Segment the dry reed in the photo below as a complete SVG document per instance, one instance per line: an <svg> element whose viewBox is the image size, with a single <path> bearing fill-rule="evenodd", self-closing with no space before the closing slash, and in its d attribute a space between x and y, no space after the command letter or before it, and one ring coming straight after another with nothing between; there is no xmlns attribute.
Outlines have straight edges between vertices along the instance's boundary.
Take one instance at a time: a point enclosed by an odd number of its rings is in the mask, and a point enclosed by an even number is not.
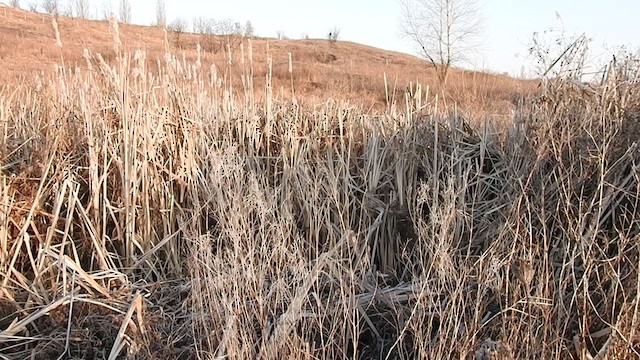
<svg viewBox="0 0 640 360"><path fill-rule="evenodd" d="M522 109L507 135L496 132L490 121L473 127L453 108L436 112L437 101L420 87L405 102L405 110L390 106L385 113L366 113L359 105L331 99L315 107L294 102L270 87L269 70L262 99L254 97L251 44L248 61L240 73L186 62L168 54L156 73L146 70L145 54L121 55L113 65L87 51L88 71L71 71L63 67L38 90L23 85L0 93L2 177L0 183L0 353L7 358L227 358L231 359L440 358L630 358L639 356L639 269L638 88L637 78L619 75L588 93L567 79L547 83L542 99ZM243 89L232 88L229 77L242 77Z"/></svg>

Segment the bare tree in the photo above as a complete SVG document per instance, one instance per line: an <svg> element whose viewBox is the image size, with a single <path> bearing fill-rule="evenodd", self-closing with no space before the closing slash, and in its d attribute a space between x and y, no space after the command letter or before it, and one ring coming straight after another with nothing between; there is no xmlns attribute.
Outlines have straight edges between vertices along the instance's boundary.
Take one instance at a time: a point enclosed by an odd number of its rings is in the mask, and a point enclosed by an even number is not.
<svg viewBox="0 0 640 360"><path fill-rule="evenodd" d="M193 29L194 33L200 34L200 40L201 44L205 50L215 53L228 48L232 50L236 48L241 44L244 37L253 32L253 28L249 21L243 28L241 22L235 22L230 19L217 20L212 18L196 17L193 21Z"/></svg>
<svg viewBox="0 0 640 360"><path fill-rule="evenodd" d="M128 0L122 0L120 1L119 12L119 20L124 23L131 23L132 17L131 8L130 4Z"/></svg>
<svg viewBox="0 0 640 360"><path fill-rule="evenodd" d="M61 15L71 18L73 18L74 14L74 8L73 3L69 3L60 10Z"/></svg>
<svg viewBox="0 0 640 360"><path fill-rule="evenodd" d="M335 44L339 38L341 29L338 27L333 27L328 33L327 38L331 44Z"/></svg>
<svg viewBox="0 0 640 360"><path fill-rule="evenodd" d="M10 6L17 8L20 7L19 0L12 0L9 2Z"/></svg>
<svg viewBox="0 0 640 360"><path fill-rule="evenodd" d="M193 32L198 34L205 35L211 35L215 34L215 20L202 17L195 17L193 20Z"/></svg>
<svg viewBox="0 0 640 360"><path fill-rule="evenodd" d="M216 25L215 29L215 33L219 35L226 36L234 35L235 36L242 36L244 31L242 26L239 22L235 22L230 19L225 19L214 22Z"/></svg>
<svg viewBox="0 0 640 360"><path fill-rule="evenodd" d="M60 11L59 1L57 0L43 0L42 2L42 6L45 12L52 15L57 16L59 15Z"/></svg>
<svg viewBox="0 0 640 360"><path fill-rule="evenodd" d="M254 36L255 30L250 20L245 23L244 30L244 36L248 38L250 38Z"/></svg>
<svg viewBox="0 0 640 360"><path fill-rule="evenodd" d="M428 60L434 67L440 82L445 84L451 65L468 60L475 49L480 35L482 22L481 16L476 0L400 0L402 11L402 22L401 27L403 34L413 42L418 48L421 56Z"/></svg>
<svg viewBox="0 0 640 360"><path fill-rule="evenodd" d="M165 1L163 0L157 0L156 9L156 21L155 25L163 27L166 26L166 10ZM186 25L186 21L182 20L185 23ZM183 31L185 30L187 29L183 29Z"/></svg>
<svg viewBox="0 0 640 360"><path fill-rule="evenodd" d="M79 18L85 19L89 18L90 15L89 10L89 4L88 0L74 0L74 4L75 10L76 13Z"/></svg>
<svg viewBox="0 0 640 360"><path fill-rule="evenodd" d="M113 14L113 10L111 5L111 1L107 0L102 2L101 11L100 15L97 11L96 16L96 18L99 18L103 20L108 20Z"/></svg>
<svg viewBox="0 0 640 360"><path fill-rule="evenodd" d="M168 26L168 29L174 33L175 37L176 46L180 48L180 37L187 29L188 25L187 21L181 18L176 18L178 19L174 19Z"/></svg>

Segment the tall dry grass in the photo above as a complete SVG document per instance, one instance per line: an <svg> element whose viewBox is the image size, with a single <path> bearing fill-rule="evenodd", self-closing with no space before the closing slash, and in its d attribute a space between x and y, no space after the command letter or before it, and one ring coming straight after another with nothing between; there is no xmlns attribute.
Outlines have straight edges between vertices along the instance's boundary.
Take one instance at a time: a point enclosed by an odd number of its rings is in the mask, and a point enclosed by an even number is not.
<svg viewBox="0 0 640 360"><path fill-rule="evenodd" d="M639 253L638 116L639 102L637 77L622 63L604 85L588 88L563 78L546 83L543 98L521 107L507 133L496 131L491 121L471 125L453 106L446 108L420 86L381 113L369 113L356 104L329 99L314 107L271 86L272 68L269 61L261 95L256 97L253 68L248 60L235 73L168 55L151 70L144 52L118 55L113 63L86 51L87 69L57 68L52 78L39 77L36 85L4 87L0 93L2 177L0 181L0 352L4 358L227 358L231 359L438 358L594 359L639 357ZM233 87L233 77L241 79L242 88Z"/></svg>

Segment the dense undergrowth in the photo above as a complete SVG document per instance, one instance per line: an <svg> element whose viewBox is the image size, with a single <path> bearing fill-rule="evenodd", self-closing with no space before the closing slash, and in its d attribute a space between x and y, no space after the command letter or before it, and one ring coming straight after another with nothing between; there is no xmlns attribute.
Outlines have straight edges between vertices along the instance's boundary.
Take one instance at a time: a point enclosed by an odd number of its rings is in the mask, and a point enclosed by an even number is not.
<svg viewBox="0 0 640 360"><path fill-rule="evenodd" d="M544 83L538 99L524 104L508 127L468 122L453 109L438 109L438 99L419 89L403 102L390 104L386 112L371 115L357 105L330 99L321 104L304 103L304 97L278 96L270 86L255 90L250 65L239 74L167 57L156 74L148 72L143 52L121 56L112 66L88 53L86 70L58 68L53 78L40 78L34 86L20 85L0 91L0 155L3 163L0 190L0 354L5 358L227 358L231 359L440 358L590 359L640 357L639 311L640 189L638 181L639 96L637 78L621 63L601 85L592 86L559 77ZM244 88L238 90L226 85L228 77L242 77Z"/></svg>

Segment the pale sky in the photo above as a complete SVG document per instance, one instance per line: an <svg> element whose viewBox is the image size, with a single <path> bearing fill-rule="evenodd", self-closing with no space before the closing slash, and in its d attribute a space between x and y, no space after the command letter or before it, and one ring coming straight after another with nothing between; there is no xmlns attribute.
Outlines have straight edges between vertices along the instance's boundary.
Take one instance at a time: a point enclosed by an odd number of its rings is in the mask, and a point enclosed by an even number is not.
<svg viewBox="0 0 640 360"><path fill-rule="evenodd" d="M586 33L592 40L592 52L594 56L608 59L612 50L627 44L631 50L638 50L640 43L640 28L636 25L640 7L640 0L542 0L532 1L510 0L479 0L484 22L482 42L475 60L463 67L474 69L488 69L499 73L506 72L518 76L524 64L526 72L534 71L527 50L533 33L551 28L563 28L567 35ZM325 38L330 29L336 27L341 28L340 39L356 42L390 50L416 54L410 41L402 38L399 26L400 10L397 0L235 0L231 1L175 0L165 0L168 23L175 18L183 18L191 24L194 17L235 20L243 24L248 20L252 21L256 36L275 37L278 31L283 31L286 36L292 39L301 38L304 33L313 38ZM156 0L130 0L134 24L151 25L155 19ZM109 0L89 0L95 12L101 12ZM120 0L110 0L113 12L117 13Z"/></svg>

